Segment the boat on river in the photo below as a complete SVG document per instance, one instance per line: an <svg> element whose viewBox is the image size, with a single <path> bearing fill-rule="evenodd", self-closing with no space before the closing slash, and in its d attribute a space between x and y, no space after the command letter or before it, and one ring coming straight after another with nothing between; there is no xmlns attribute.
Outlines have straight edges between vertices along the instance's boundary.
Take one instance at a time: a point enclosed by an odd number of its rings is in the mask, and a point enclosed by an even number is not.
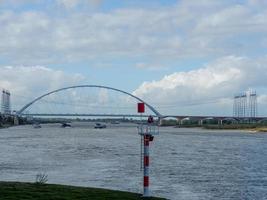
<svg viewBox="0 0 267 200"><path fill-rule="evenodd" d="M96 123L94 127L96 129L101 129L106 128L106 125L105 124L97 123Z"/></svg>
<svg viewBox="0 0 267 200"><path fill-rule="evenodd" d="M71 124L69 123L62 123L61 127L64 128L72 127L71 126Z"/></svg>
<svg viewBox="0 0 267 200"><path fill-rule="evenodd" d="M33 123L33 128L41 128L41 125L39 123L35 123L34 125Z"/></svg>

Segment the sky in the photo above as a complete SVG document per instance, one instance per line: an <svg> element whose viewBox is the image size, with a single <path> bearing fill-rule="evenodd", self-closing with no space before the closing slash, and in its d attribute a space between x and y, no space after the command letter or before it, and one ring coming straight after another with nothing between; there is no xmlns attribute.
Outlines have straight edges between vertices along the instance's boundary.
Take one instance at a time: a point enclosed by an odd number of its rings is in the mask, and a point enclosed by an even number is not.
<svg viewBox="0 0 267 200"><path fill-rule="evenodd" d="M101 85L113 87L126 91L139 97L157 108L162 114L193 115L224 115L231 116L233 112L233 96L243 91L256 90L258 95L258 115L267 117L267 19L267 0L156 0L7 0L0 0L0 87L11 91L13 109L19 109L23 103L52 90L72 85L87 84Z"/></svg>

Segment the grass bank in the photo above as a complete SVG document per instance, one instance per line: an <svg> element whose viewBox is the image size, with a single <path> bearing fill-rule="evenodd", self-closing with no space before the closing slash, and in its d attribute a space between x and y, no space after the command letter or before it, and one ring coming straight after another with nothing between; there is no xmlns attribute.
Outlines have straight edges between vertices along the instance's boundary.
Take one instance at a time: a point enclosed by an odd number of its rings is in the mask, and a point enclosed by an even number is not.
<svg viewBox="0 0 267 200"><path fill-rule="evenodd" d="M0 199L3 200L137 200L142 199L141 194L118 191L103 189L93 188L79 187L62 185L48 184L25 183L17 182L0 182ZM162 198L150 197L152 198L144 198L151 200L165 200Z"/></svg>

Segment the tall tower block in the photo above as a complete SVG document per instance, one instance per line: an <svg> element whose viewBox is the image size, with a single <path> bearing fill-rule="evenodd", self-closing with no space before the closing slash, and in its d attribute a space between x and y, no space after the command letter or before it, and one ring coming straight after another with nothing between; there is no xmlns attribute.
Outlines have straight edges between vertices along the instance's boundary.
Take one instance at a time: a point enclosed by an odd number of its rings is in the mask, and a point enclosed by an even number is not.
<svg viewBox="0 0 267 200"><path fill-rule="evenodd" d="M11 114L11 109L10 96L10 92L7 90L3 89L2 91L1 104L1 112L4 114Z"/></svg>

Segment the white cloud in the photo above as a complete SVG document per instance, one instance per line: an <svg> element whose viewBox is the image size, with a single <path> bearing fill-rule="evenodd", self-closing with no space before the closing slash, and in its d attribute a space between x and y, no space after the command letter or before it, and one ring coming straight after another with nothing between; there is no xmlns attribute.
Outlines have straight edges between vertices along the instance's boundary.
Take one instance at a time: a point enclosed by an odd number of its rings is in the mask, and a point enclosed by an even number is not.
<svg viewBox="0 0 267 200"><path fill-rule="evenodd" d="M0 4L5 4L18 5L22 5L26 3L37 3L41 1L42 0L0 0Z"/></svg>
<svg viewBox="0 0 267 200"><path fill-rule="evenodd" d="M166 68L166 67L158 63L151 63L139 62L141 63L136 63L136 67L140 69L146 69L152 71L158 71L165 70Z"/></svg>
<svg viewBox="0 0 267 200"><path fill-rule="evenodd" d="M227 57L221 58L199 69L186 72L179 72L168 75L158 81L144 82L133 94L141 98L144 98L146 101L164 108L164 105L172 105L168 108L167 112L179 114L176 112L194 114L199 113L204 114L210 114L214 112L231 115L232 113L232 103L231 99L235 93L246 90L250 88L264 88L267 83L267 67L265 64L267 60L265 57L256 61L242 57L229 56ZM189 106L196 105L192 108L185 108L185 106ZM171 106L179 110L172 109ZM162 110L164 113L166 110Z"/></svg>
<svg viewBox="0 0 267 200"><path fill-rule="evenodd" d="M161 70L169 67L165 65L170 62L172 66L182 58L188 59L205 58L204 60L219 58L219 59L197 70L192 70L188 72L179 72L166 76L162 80L143 83L135 92L139 96L161 103L183 102L190 103L195 97L201 101L210 98L225 96L231 97L235 92L249 88L266 87L266 66L265 68L266 58L258 58L266 53L267 15L266 0L249 0L239 4L235 1L193 0L186 0L178 1L175 6L169 6L148 8L121 8L113 9L107 12L88 12L80 8L84 5L99 5L101 0L58 0L53 3L61 6L51 6L51 10L28 11L31 9L22 9L15 12L7 6L2 8L0 15L0 24L1 28L0 37L0 62L17 65L44 65L48 63L91 62L97 64L108 61L109 66L113 66L112 60L120 58L136 63L136 68L152 70ZM29 78L25 81L10 75L6 78L8 67L1 67L6 71L6 75L1 73L1 84L8 88L14 89L18 88L22 91L27 91L24 87L34 87L27 80L32 80L31 73L37 74L32 67L28 73L26 68L12 68L12 70L23 74ZM32 0L12 1L0 0L0 3L19 6L24 3L45 2L41 0ZM57 72L53 79L63 79L66 74ZM65 11L65 7L72 11L61 14L55 14L54 11ZM15 82L8 79L19 79L21 84L14 86ZM33 81L45 83L41 78ZM36 71L42 71L46 74L43 68ZM48 80L52 81L50 76Z"/></svg>
<svg viewBox="0 0 267 200"><path fill-rule="evenodd" d="M40 66L25 67L23 66L6 66L1 68L0 88L4 88L10 90L12 97L12 104L14 109L20 108L31 100L47 92L63 87L74 85L80 83L85 79L82 75L78 74L71 75L59 70L54 70L46 67Z"/></svg>
<svg viewBox="0 0 267 200"><path fill-rule="evenodd" d="M77 5L79 2L79 0L57 0L59 4L61 4L65 6L67 8L72 8L76 6L77 6Z"/></svg>
<svg viewBox="0 0 267 200"><path fill-rule="evenodd" d="M32 113L80 113L84 114L88 113L107 114L113 113L114 114L136 114L136 100L124 94L103 88L89 87L78 87L78 88L61 91L47 96L36 103L29 107L28 111ZM1 68L0 89L8 89L11 93L11 100L12 110L19 110L34 99L40 96L57 89L71 86L84 85L85 79L87 78L80 74L69 74L60 70L56 70L42 66L6 66Z"/></svg>
<svg viewBox="0 0 267 200"><path fill-rule="evenodd" d="M205 16L201 19L197 25L195 30L197 34L208 34L230 36L250 34L254 32L258 32L267 31L266 27L267 23L266 20L262 20L267 16L265 12L254 13L254 10L250 9L250 7L242 5L234 5L234 6L223 9L213 14Z"/></svg>
<svg viewBox="0 0 267 200"><path fill-rule="evenodd" d="M267 4L267 2L264 0L248 0L248 2L250 5L262 7L262 6L266 6Z"/></svg>
<svg viewBox="0 0 267 200"><path fill-rule="evenodd" d="M87 4L93 6L97 6L101 4L102 0L56 0L59 5L63 5L65 8L70 9L74 8L79 5L82 4L83 6Z"/></svg>
<svg viewBox="0 0 267 200"><path fill-rule="evenodd" d="M148 60L158 59L175 61L180 58L190 58L211 56L240 55L248 55L256 50L260 53L259 48L266 39L267 27L266 21L267 15L267 8L263 6L260 11L249 3L240 5L227 3L220 1L203 0L201 4L194 1L179 1L176 6L150 9L140 8L126 8L116 9L109 12L68 12L63 15L52 14L44 10L36 12L30 11L19 12L3 11L0 15L0 51L3 58L9 63L29 65L44 65L51 62L55 63L83 61L97 61L104 58L115 58L120 57L138 60L142 63L144 58ZM66 7L74 7L85 2L96 3L101 1L63 0L57 0Z"/></svg>

